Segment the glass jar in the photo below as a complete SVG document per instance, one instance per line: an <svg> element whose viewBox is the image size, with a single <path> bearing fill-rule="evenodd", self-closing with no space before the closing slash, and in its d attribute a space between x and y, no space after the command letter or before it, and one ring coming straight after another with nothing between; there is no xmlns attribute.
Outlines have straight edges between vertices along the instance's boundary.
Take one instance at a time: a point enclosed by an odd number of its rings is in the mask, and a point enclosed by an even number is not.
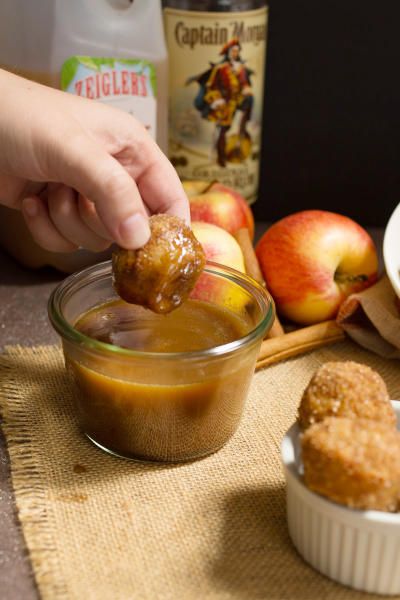
<svg viewBox="0 0 400 600"><path fill-rule="evenodd" d="M61 336L66 366L74 384L76 409L83 432L99 447L113 454L133 459L149 461L185 461L210 454L225 444L235 431L240 420L262 340L273 323L274 307L272 299L260 285L246 275L224 266L208 263L194 291L196 299L226 308L246 322L246 334L238 340L201 351L164 353L129 350L93 339L82 334L73 326L79 318L93 308L117 298L112 283L111 262L107 261L70 276L55 289L49 300L49 317L54 328Z"/></svg>

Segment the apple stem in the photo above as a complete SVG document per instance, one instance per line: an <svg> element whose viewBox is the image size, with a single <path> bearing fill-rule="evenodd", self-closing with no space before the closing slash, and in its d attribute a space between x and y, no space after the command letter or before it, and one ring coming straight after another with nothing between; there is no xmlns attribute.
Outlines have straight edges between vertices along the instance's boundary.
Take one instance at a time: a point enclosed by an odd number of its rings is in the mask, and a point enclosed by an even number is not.
<svg viewBox="0 0 400 600"><path fill-rule="evenodd" d="M351 275L343 273L337 272L336 272L334 276L334 280L338 283L343 284L348 283L363 282L368 281L368 276L364 274L356 275Z"/></svg>
<svg viewBox="0 0 400 600"><path fill-rule="evenodd" d="M212 180L202 192L202 194L207 193L214 184L217 183L217 180Z"/></svg>

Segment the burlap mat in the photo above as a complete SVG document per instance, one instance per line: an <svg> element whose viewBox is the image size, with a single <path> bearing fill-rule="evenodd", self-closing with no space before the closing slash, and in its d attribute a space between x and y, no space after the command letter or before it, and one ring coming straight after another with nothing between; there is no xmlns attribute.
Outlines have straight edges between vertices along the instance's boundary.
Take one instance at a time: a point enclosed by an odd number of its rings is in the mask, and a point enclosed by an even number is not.
<svg viewBox="0 0 400 600"><path fill-rule="evenodd" d="M284 483L278 451L283 434L293 421L300 395L314 370L324 361L351 359L364 362L377 369L386 380L392 397L400 397L400 369L397 361L386 361L358 347L352 342L345 342L263 370L255 375L244 416L237 434L221 451L203 460L180 466L148 466L111 457L101 452L79 433L72 409L71 392L65 377L61 353L57 347L28 349L11 347L1 363L3 426L10 454L12 476L18 510L38 586L43 599L110 600L147 599L151 600L232 599L331 599L366 598L363 594L345 588L318 574L303 562L291 545L286 528Z"/></svg>

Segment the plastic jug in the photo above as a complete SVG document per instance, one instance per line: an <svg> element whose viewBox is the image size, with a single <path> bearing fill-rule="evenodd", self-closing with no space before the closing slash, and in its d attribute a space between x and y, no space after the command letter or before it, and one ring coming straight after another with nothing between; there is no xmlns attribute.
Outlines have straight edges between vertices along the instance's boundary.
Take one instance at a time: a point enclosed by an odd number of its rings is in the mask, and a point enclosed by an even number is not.
<svg viewBox="0 0 400 600"><path fill-rule="evenodd" d="M0 66L44 84L112 104L130 112L143 122L163 150L167 150L167 54L163 29L161 1L155 0L0 0Z"/></svg>
<svg viewBox="0 0 400 600"><path fill-rule="evenodd" d="M110 103L132 113L144 123L163 150L167 151L167 90L168 70L162 18L161 4L159 0L0 0L0 67L47 85ZM30 267L51 265L63 271L70 272L109 257L109 252L100 254L80 249L71 254L53 253L43 250L34 243L19 212L0 206L0 244L20 262Z"/></svg>

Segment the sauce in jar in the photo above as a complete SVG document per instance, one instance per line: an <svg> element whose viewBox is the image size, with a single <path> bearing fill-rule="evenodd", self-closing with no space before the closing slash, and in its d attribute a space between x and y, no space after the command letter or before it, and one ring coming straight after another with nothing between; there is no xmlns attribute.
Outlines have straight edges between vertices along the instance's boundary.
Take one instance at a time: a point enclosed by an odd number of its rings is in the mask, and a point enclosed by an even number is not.
<svg viewBox="0 0 400 600"><path fill-rule="evenodd" d="M138 356L128 360L103 360L94 354L84 362L76 360L66 351L66 363L78 387L77 407L83 429L90 439L103 448L116 454L138 459L180 461L207 455L222 446L237 428L253 371L257 349L252 345L237 354L229 353L223 358L210 355L206 360L193 353L213 348L242 338L255 327L250 316L237 315L225 307L198 300L189 300L176 310L166 315L158 315L144 308L117 300L95 307L79 318L75 324L75 329L93 339L118 347L138 351ZM157 353L149 368L150 353Z"/></svg>

